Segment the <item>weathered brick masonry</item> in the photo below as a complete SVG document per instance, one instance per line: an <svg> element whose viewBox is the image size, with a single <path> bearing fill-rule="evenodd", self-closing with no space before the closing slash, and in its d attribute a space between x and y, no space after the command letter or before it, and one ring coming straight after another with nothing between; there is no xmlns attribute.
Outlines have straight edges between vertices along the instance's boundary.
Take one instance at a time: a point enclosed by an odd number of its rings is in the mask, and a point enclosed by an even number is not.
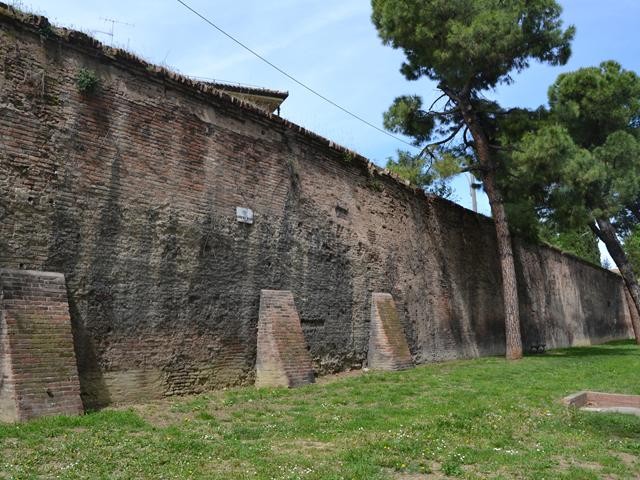
<svg viewBox="0 0 640 480"><path fill-rule="evenodd" d="M294 387L314 382L314 373L311 360L301 327L300 320L292 293L287 291L261 290L258 326L256 369L256 387L272 387L277 386Z"/></svg>
<svg viewBox="0 0 640 480"><path fill-rule="evenodd" d="M371 326L367 361L369 368L384 370L402 370L413 366L413 360L406 339L405 332L399 317L395 303L391 295L387 293L373 292L371 303Z"/></svg>
<svg viewBox="0 0 640 480"><path fill-rule="evenodd" d="M377 291L392 293L416 363L504 352L503 316L495 235L491 220L439 199L425 196L369 165L366 160L285 121L134 59L120 52L101 48L78 32L55 34L37 18L16 21L0 6L0 266L62 272L66 275L83 399L87 407L253 382L260 290L292 290L316 371L323 373L361 366L367 355L371 293ZM546 247L517 245L524 343L546 343L548 347L592 343L631 335L621 282L617 276ZM94 71L101 81L97 92L82 95L74 82L80 67ZM251 225L236 222L235 206L253 208L256 221Z"/></svg>
<svg viewBox="0 0 640 480"><path fill-rule="evenodd" d="M0 421L24 420L50 414L77 414L83 411L67 298L65 280L63 274L0 269L0 359L1 363L0 392Z"/></svg>

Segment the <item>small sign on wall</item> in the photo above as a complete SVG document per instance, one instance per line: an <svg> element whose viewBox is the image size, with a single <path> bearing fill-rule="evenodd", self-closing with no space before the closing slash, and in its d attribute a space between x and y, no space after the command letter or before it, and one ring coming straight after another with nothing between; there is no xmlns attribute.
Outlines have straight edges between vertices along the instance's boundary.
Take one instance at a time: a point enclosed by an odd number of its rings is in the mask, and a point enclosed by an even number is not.
<svg viewBox="0 0 640 480"><path fill-rule="evenodd" d="M249 208L241 207L236 207L236 218L239 223L253 224L254 215L253 211Z"/></svg>

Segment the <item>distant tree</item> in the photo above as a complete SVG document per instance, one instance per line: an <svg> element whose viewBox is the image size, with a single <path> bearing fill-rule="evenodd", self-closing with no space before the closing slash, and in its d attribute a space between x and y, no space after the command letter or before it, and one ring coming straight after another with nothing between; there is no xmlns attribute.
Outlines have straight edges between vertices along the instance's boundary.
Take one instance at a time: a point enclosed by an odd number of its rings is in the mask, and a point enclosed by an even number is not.
<svg viewBox="0 0 640 480"><path fill-rule="evenodd" d="M555 225L542 224L540 230L540 239L561 250L576 256L595 265L602 265L597 239L589 229L585 227L572 229L561 229Z"/></svg>
<svg viewBox="0 0 640 480"><path fill-rule="evenodd" d="M617 223L616 227L619 234L626 238L626 236L630 235L638 224L640 224L640 198L637 198L626 205L622 212L616 217Z"/></svg>
<svg viewBox="0 0 640 480"><path fill-rule="evenodd" d="M514 178L513 174L508 174L499 180L500 185L504 185L505 205L510 221L510 230L528 242L543 242L576 256L595 265L601 266L601 261L598 241L589 228L582 226L575 228L567 227L539 216L531 192L540 187L527 176L522 180ZM440 162L431 162L428 157L416 155L406 151L398 151L396 158L389 158L386 165L389 170L427 192L445 198L453 198L453 190L446 180L451 173L450 170L438 170L446 165ZM520 128L502 128L501 135L507 138L509 144L516 142L524 133ZM531 120L526 123L519 121L520 125L534 130L541 124L539 118L542 112L527 112ZM505 172L511 166L508 158L504 158ZM638 240L638 260L640 263L640 230Z"/></svg>
<svg viewBox="0 0 640 480"><path fill-rule="evenodd" d="M413 155L410 152L399 150L396 158L388 158L386 168L390 171L407 180L413 185L420 188L426 192L448 199L453 196L453 191L451 187L447 182L446 178L442 177L437 171L433 170L426 157Z"/></svg>
<svg viewBox="0 0 640 480"><path fill-rule="evenodd" d="M565 64L570 54L570 43L574 35L574 28L562 29L561 9L556 0L372 0L372 19L384 43L403 50L407 59L400 70L408 80L415 80L424 76L436 81L442 96L427 109L418 95L398 97L385 115L385 127L413 137L416 145L424 146L423 153L446 165L457 167L457 171L472 171L481 181L489 200L496 229L502 276L502 290L504 303L507 359L516 359L522 356L517 288L512 245L503 196L497 180L502 146L494 135L497 118L506 113L497 104L483 100L483 93L501 84L512 82L512 73L524 70L532 59L556 65ZM454 155L442 149L458 138L459 148ZM444 101L444 108L436 110L439 101Z"/></svg>
<svg viewBox="0 0 640 480"><path fill-rule="evenodd" d="M572 226L587 225L604 244L621 273L636 306L640 306L640 290L631 264L622 246L621 237L630 230L640 192L640 78L633 72L624 70L617 62L607 61L598 67L584 68L574 72L560 75L549 91L551 114L554 122L536 132L525 136L514 156L515 162L524 171L532 172L543 171L547 185L543 190L546 215L562 225Z"/></svg>
<svg viewBox="0 0 640 480"><path fill-rule="evenodd" d="M637 278L640 274L640 225L636 225L631 231L625 238L624 245L624 249L625 253L631 264L634 273Z"/></svg>

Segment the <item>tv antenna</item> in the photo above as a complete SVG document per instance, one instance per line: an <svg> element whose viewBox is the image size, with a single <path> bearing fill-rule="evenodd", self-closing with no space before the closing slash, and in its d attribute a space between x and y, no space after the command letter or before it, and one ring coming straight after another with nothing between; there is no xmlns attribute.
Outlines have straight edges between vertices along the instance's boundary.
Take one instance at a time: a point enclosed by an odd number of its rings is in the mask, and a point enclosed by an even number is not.
<svg viewBox="0 0 640 480"><path fill-rule="evenodd" d="M106 31L95 30L95 33L100 33L106 35L110 38L110 44L112 47L114 43L115 31L115 24L130 27L135 27L135 25L130 23L123 22L116 19L108 18L101 17L100 19L107 23L110 23L110 30ZM129 38L127 44L127 49L129 46Z"/></svg>

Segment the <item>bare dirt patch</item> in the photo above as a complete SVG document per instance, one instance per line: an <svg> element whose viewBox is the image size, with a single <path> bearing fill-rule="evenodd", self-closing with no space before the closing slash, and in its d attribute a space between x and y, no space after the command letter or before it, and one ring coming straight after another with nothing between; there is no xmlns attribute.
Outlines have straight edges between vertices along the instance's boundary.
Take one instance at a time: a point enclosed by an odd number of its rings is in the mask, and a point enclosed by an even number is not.
<svg viewBox="0 0 640 480"><path fill-rule="evenodd" d="M352 378L360 376L365 374L369 371L366 369L356 369L348 371L333 374L325 375L316 378L316 383L320 385L332 383L343 379Z"/></svg>
<svg viewBox="0 0 640 480"><path fill-rule="evenodd" d="M638 457L634 455L624 452L614 452L613 454L622 461L625 465L630 467L635 466L638 462Z"/></svg>
<svg viewBox="0 0 640 480"><path fill-rule="evenodd" d="M319 453L328 453L336 450L336 446L332 443L314 441L302 439L297 440L272 444L272 450L279 453L294 453L307 457L312 457Z"/></svg>
<svg viewBox="0 0 640 480"><path fill-rule="evenodd" d="M397 480L439 480L451 478L440 472L424 473L409 473L393 472L393 478Z"/></svg>
<svg viewBox="0 0 640 480"><path fill-rule="evenodd" d="M563 458L555 458L558 463L558 469L561 471L566 471L572 468L578 468L595 471L599 471L604 467L598 463L594 462L582 461L568 461Z"/></svg>

